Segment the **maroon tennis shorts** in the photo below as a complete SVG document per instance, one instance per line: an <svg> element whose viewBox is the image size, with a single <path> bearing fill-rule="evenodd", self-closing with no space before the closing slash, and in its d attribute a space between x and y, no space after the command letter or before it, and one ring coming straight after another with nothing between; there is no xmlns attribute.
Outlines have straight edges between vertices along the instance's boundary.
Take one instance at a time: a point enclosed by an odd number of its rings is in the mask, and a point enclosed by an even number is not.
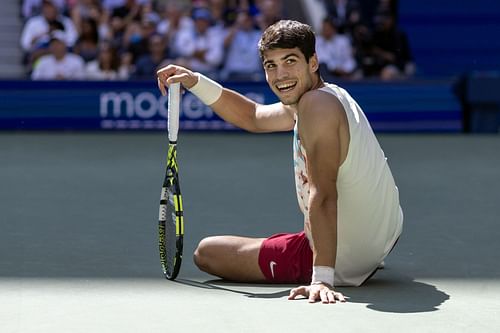
<svg viewBox="0 0 500 333"><path fill-rule="evenodd" d="M311 280L313 259L313 254L306 236L304 232L292 234L276 234L264 240L259 253L259 264L260 268L269 283L300 283L309 284Z"/></svg>

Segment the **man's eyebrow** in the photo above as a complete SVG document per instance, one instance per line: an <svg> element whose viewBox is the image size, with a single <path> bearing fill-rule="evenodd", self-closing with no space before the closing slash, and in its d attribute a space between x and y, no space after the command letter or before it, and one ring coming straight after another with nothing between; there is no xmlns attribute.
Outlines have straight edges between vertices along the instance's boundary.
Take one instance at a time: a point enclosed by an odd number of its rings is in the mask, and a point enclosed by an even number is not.
<svg viewBox="0 0 500 333"><path fill-rule="evenodd" d="M264 60L263 65L268 65L266 64L274 63L274 61L272 60Z"/></svg>
<svg viewBox="0 0 500 333"><path fill-rule="evenodd" d="M286 60L286 59L291 57L295 57L299 58L299 55L297 53L291 52L293 53L289 53L280 58L280 60ZM263 65L265 65L269 63L274 63L274 60L264 60Z"/></svg>
<svg viewBox="0 0 500 333"><path fill-rule="evenodd" d="M299 55L296 53L292 52L292 53L287 54L280 59L281 60L285 60L290 57L295 57L299 58Z"/></svg>

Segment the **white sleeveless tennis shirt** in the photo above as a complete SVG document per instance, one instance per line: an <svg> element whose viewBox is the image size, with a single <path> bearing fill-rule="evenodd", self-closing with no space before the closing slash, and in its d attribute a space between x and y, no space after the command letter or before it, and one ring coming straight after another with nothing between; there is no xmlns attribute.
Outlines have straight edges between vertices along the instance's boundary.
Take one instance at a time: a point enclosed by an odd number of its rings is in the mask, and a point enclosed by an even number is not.
<svg viewBox="0 0 500 333"><path fill-rule="evenodd" d="M338 206L337 211L337 253L335 271L335 285L343 285L358 286L372 273L388 254L402 232L403 214L399 201L399 194L385 156L377 140L365 115L357 103L344 89L332 84L327 84L321 90L332 94L337 97L343 106L349 124L350 140L346 159L339 168L337 179ZM299 205L305 217L305 232L312 245L312 240L308 217L309 187L306 163L307 158L305 150L301 144L298 132L298 118L294 130L294 163L296 187Z"/></svg>

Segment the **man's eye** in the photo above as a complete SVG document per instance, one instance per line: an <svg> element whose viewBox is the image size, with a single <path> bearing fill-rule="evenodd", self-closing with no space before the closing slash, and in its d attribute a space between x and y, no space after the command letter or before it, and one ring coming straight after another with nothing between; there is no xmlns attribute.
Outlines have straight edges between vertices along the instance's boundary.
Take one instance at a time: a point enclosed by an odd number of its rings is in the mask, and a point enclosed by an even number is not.
<svg viewBox="0 0 500 333"><path fill-rule="evenodd" d="M295 62L295 60L293 59L287 59L286 62L287 64L291 64Z"/></svg>
<svg viewBox="0 0 500 333"><path fill-rule="evenodd" d="M271 69L276 67L275 64L270 64L266 65L267 70L268 69Z"/></svg>

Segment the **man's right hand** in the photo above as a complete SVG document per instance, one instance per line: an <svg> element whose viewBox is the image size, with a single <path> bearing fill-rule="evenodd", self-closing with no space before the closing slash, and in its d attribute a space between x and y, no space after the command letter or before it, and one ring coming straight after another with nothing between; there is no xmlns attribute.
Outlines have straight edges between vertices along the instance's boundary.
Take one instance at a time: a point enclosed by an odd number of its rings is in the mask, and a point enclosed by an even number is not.
<svg viewBox="0 0 500 333"><path fill-rule="evenodd" d="M346 302L346 297L342 293L334 291L333 287L323 283L318 284L312 284L309 286L302 286L292 289L288 298L288 300L294 300L298 296L303 296L308 299L309 303L314 303L320 301L325 304L331 303L335 303L339 300L342 304Z"/></svg>
<svg viewBox="0 0 500 333"><path fill-rule="evenodd" d="M192 71L180 66L171 64L162 68L157 71L157 78L158 86L162 94L162 95L166 95L166 90L165 86L169 86L170 84L179 82L184 88L189 89L193 87L198 81L198 76Z"/></svg>

